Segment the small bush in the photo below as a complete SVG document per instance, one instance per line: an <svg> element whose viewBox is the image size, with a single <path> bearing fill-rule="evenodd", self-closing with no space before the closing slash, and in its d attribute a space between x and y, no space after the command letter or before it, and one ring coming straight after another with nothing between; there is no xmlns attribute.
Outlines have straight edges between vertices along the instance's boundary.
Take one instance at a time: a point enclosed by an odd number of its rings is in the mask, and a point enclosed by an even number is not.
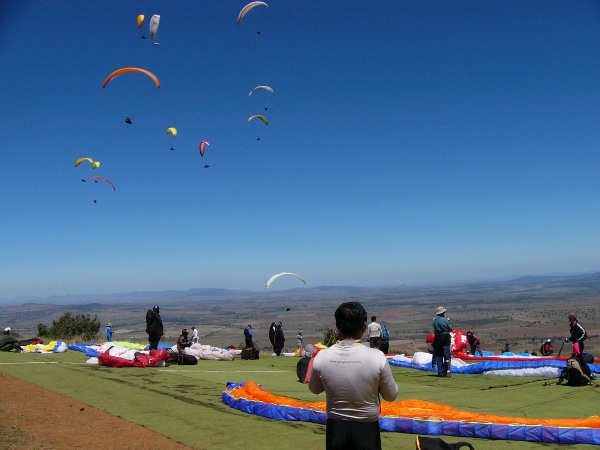
<svg viewBox="0 0 600 450"><path fill-rule="evenodd" d="M73 317L69 311L55 321L49 329L43 324L38 324L37 327L39 337L48 337L54 339L68 340L80 335L85 340L92 341L99 331L100 327L100 323L96 315L92 320L89 314L78 314Z"/></svg>

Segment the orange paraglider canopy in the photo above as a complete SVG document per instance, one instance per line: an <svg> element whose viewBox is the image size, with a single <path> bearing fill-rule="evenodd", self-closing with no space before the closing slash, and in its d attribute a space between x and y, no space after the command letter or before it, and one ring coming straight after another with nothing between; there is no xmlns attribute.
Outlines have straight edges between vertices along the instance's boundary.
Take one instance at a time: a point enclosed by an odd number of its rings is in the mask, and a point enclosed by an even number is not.
<svg viewBox="0 0 600 450"><path fill-rule="evenodd" d="M102 85L102 88L105 88L108 83L114 78L120 75L127 73L134 72L138 72L146 75L150 77L155 83L157 88L160 88L160 83L158 79L154 74L149 71L145 69L133 67L127 67L116 70L107 76Z"/></svg>

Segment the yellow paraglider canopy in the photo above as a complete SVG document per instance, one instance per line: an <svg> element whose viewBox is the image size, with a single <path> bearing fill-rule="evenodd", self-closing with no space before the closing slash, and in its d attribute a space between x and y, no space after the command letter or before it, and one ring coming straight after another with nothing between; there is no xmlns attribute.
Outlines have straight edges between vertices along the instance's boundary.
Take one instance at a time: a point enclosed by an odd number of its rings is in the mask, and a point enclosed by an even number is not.
<svg viewBox="0 0 600 450"><path fill-rule="evenodd" d="M82 162L87 161L91 163L92 169L95 169L101 166L99 161L93 161L91 158L87 157L83 157L78 159L77 159L75 163L75 167L78 167Z"/></svg>
<svg viewBox="0 0 600 450"><path fill-rule="evenodd" d="M138 28L140 28L144 21L145 17L145 15L141 14L137 16L137 24Z"/></svg>
<svg viewBox="0 0 600 450"><path fill-rule="evenodd" d="M173 136L177 136L177 129L174 127L169 127L168 129L167 127L166 133L169 134L169 133L173 135Z"/></svg>

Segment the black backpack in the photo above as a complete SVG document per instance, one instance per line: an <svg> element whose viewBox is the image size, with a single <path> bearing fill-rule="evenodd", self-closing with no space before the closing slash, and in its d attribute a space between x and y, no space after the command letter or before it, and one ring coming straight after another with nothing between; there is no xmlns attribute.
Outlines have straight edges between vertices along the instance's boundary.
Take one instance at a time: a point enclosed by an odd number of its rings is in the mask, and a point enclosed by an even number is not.
<svg viewBox="0 0 600 450"><path fill-rule="evenodd" d="M470 443L466 442L459 442L450 444L446 442L439 438L424 436L417 435L416 440L416 450L457 450L467 446L470 450L474 450L474 447Z"/></svg>
<svg viewBox="0 0 600 450"><path fill-rule="evenodd" d="M246 360L258 360L259 358L259 351L252 347L250 347L242 350L241 355L241 359Z"/></svg>
<svg viewBox="0 0 600 450"><path fill-rule="evenodd" d="M176 359L178 365L194 365L198 364L198 359L193 355L189 355L184 353L181 353L177 354Z"/></svg>

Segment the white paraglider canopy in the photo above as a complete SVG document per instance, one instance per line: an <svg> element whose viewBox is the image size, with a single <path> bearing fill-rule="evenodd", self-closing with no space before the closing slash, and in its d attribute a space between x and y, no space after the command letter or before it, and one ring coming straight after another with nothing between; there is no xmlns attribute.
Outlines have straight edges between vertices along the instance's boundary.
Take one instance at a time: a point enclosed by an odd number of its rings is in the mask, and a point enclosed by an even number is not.
<svg viewBox="0 0 600 450"><path fill-rule="evenodd" d="M265 286L265 290L266 288L268 290L273 281L278 278L285 275L289 275L293 276L297 278L305 284L306 284L306 282L303 278L298 275L294 273L288 272L280 272L270 277Z"/></svg>

